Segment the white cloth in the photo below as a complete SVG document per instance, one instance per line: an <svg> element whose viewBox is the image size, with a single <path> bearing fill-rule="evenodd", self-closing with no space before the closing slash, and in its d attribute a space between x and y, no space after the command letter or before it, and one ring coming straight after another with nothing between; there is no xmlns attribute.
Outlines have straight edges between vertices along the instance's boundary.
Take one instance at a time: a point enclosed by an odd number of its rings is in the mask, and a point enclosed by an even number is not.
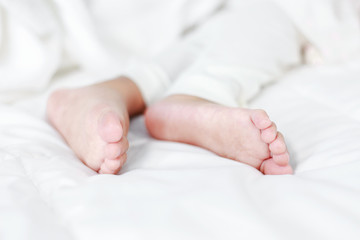
<svg viewBox="0 0 360 240"><path fill-rule="evenodd" d="M351 60L358 57L360 53L360 15L359 0L286 0L271 0L277 3L291 18L295 25L305 38L313 47L317 49L319 55L324 63L329 63L333 64Z"/></svg>
<svg viewBox="0 0 360 240"><path fill-rule="evenodd" d="M290 19L278 6L271 2L257 1L247 1L240 4L228 4L228 6L207 22L189 39L189 44L200 45L201 49L189 67L180 74L168 94L185 94L192 95L207 99L224 105L236 107L244 104L256 94L262 86L276 80L287 70L302 63L301 48L302 44L301 39Z"/></svg>
<svg viewBox="0 0 360 240"><path fill-rule="evenodd" d="M221 5L224 0L174 0L170 1L164 0L130 0L91 0L74 0L70 1L54 0L0 0L0 17L1 21L0 30L0 102L12 102L22 97L43 91L49 84L56 73L65 73L75 68L100 75L102 79L126 72L134 65L159 54L185 31L206 17Z"/></svg>
<svg viewBox="0 0 360 240"><path fill-rule="evenodd" d="M42 0L33 0L29 1L25 0L10 1L2 0L0 3L0 17L1 21L0 32L0 74L1 78L0 83L0 102L8 101L27 94L44 89L59 65L61 54L60 30L56 19L48 10L50 7L46 1Z"/></svg>
<svg viewBox="0 0 360 240"><path fill-rule="evenodd" d="M358 1L340 1L332 0L310 1L288 0L259 1L229 1L225 7L191 34L183 43L174 46L168 52L164 52L158 62L164 71L169 74L166 81L166 74L161 74L158 67L153 69L153 74L149 74L149 64L144 69L144 75L138 79L141 67L136 69L137 73L133 78L140 80L139 85L144 90L147 102L160 96L166 82L177 79L167 94L184 94L196 96L229 106L239 106L243 105L257 94L261 87L278 79L289 70L304 63L317 63L332 64L351 60L360 56L360 31L358 9ZM150 76L158 80L158 84L151 82L151 88L141 79L150 79ZM158 91L154 91L154 86L158 86Z"/></svg>
<svg viewBox="0 0 360 240"><path fill-rule="evenodd" d="M45 96L30 102L25 100L22 106L0 106L0 240L116 240L120 239L145 240L237 240L241 239L258 240L302 240L306 239L347 240L358 240L360 235L360 107L360 69L358 61L353 67L339 64L329 67L309 67L293 73L265 90L250 106L254 108L265 108L286 138L296 175L276 176L265 176L255 169L245 164L225 159L203 149L181 143L158 141L148 136L142 116L132 121L128 137L131 144L128 153L128 160L119 175L99 175L84 165L72 152L56 131L42 118L34 117L34 109L38 110L46 101ZM81 81L88 81L88 76L76 77Z"/></svg>
<svg viewBox="0 0 360 240"><path fill-rule="evenodd" d="M134 120L129 133L131 144L128 161L118 176L97 175L78 160L56 131L42 118L34 116L37 111L44 112L46 100L44 96L12 106L0 105L0 240L27 239L45 240L52 239L66 240L129 239L272 239L276 240L299 239L357 239L360 234L360 187L360 128L359 61L350 66L339 64L329 67L306 68L288 75L285 80L269 88L249 106L266 109L286 137L295 170L294 176L264 176L247 165L232 161L228 161L205 150L184 144L159 141L148 137L142 117ZM108 45L95 34L97 27L91 24L84 27L78 18L92 19L92 14L84 16L87 11L70 10L64 7L62 12L59 7L76 1L59 1L58 5L46 5L45 1L25 0L0 0L1 28L1 49L0 99L9 101L40 90L48 85L51 77L58 69L77 65L87 71L82 78L73 74L61 77L60 82L76 82L89 83L89 70L97 71L104 66L103 59L108 58ZM161 85L166 86L189 66L189 73L195 71L193 65L204 47L186 42L178 51L186 54L179 54L166 50L159 54L156 61L135 60L133 66L139 76L164 76ZM330 61L322 48L332 52L332 39L325 43L312 38L311 44L325 63L339 58L334 54ZM61 17L66 15L73 18L68 26L75 29L67 31ZM147 95L149 101L156 98L157 84ZM336 21L341 25L350 15L342 14ZM79 2L72 6L87 9L90 5ZM75 44L76 38L85 36L83 44ZM208 0L203 0L197 6L207 6ZM176 61L165 61L172 53ZM345 0L338 0L339 5L351 3ZM353 31L348 37L355 39L357 32ZM80 31L88 32L94 28L93 33L76 34ZM339 49L348 47L337 41ZM141 66L146 66L147 71L142 75ZM344 54L342 61L353 56ZM68 56L65 63L64 50Z"/></svg>
<svg viewBox="0 0 360 240"><path fill-rule="evenodd" d="M130 76L138 85L145 99L148 104L160 97L174 80L178 81L169 93L180 93L196 95L221 103L233 106L241 104L252 98L263 85L277 78L290 67L301 63L300 51L302 47L311 45L309 56L316 56L316 60L328 63L347 61L359 55L360 44L359 21L357 7L360 0L289 0L228 0L131 0L75 0L71 1L53 0L0 0L0 12L2 23L0 27L0 42L1 46L0 59L0 102L10 102L22 97L44 90L56 73L63 73L77 67L100 76L99 80L121 74ZM190 30L196 26L201 26L194 31Z"/></svg>

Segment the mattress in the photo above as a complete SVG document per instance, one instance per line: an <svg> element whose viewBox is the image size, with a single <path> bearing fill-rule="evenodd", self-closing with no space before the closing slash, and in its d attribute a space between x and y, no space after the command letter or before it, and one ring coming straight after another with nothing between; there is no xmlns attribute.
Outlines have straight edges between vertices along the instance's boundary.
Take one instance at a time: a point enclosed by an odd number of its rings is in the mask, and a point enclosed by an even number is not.
<svg viewBox="0 0 360 240"><path fill-rule="evenodd" d="M155 140L148 135L142 115L132 119L129 135L130 145L128 160L118 175L99 175L81 163L57 132L49 125L44 112L47 96L51 90L24 99L12 105L0 105L0 240L32 239L36 240L157 239L359 239L360 231L360 61L346 64L328 66L306 67L293 71L278 82L268 86L250 102L249 107L265 109L284 135L289 146L292 164L295 170L295 175L266 176L250 166L217 156L206 150L190 145ZM75 76L85 84L88 78L81 74ZM71 79L74 75L67 75L67 80Z"/></svg>

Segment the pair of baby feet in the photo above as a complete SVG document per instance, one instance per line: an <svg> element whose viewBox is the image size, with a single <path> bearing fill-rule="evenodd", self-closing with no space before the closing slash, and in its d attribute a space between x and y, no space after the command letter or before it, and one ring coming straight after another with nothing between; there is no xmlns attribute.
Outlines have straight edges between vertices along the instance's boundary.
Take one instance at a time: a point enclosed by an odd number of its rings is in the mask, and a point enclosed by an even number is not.
<svg viewBox="0 0 360 240"><path fill-rule="evenodd" d="M147 109L145 115L146 123L149 133L157 139L187 143L207 149L221 156L244 163L256 168L265 174L292 174L292 169L289 163L289 156L283 136L277 130L276 126L263 110L256 110L224 107L195 97L178 95L166 98ZM61 134L76 154L88 167L100 173L111 174L116 174L126 161L129 144L127 138L127 134L129 126L129 113L135 112L128 103L129 96L135 97L118 90L129 85L120 86L124 83L119 78L110 84L106 83L75 89L58 90L49 97L47 112L50 121ZM127 93L133 90L128 89ZM115 83L117 87L113 87Z"/></svg>

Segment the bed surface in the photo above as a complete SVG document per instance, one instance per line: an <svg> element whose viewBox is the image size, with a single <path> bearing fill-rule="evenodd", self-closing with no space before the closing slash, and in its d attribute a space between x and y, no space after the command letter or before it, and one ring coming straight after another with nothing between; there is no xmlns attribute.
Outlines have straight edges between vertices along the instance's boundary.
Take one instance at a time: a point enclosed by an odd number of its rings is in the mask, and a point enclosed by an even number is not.
<svg viewBox="0 0 360 240"><path fill-rule="evenodd" d="M219 157L203 149L183 144L158 141L150 138L145 128L142 116L133 119L129 135L131 145L128 155L128 161L118 175L98 175L80 162L56 132L45 120L44 111L47 92L11 105L0 105L0 239L73 240L112 239L337 239L358 239L360 235L360 75L359 61L347 64L328 67L310 67L295 71L277 83L267 88L249 105L254 108L265 108L287 140L295 172L294 176L265 176L249 166Z"/></svg>

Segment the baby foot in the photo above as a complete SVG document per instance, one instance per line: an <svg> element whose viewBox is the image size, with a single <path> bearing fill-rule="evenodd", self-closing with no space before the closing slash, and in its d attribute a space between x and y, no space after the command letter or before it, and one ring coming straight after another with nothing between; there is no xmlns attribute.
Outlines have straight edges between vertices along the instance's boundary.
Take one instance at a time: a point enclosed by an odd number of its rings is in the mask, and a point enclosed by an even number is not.
<svg viewBox="0 0 360 240"><path fill-rule="evenodd" d="M47 111L49 120L62 135L79 158L90 168L100 173L113 174L117 173L121 168L125 162L127 157L126 152L129 146L127 135L129 123L129 116L120 94L113 89L99 85L92 86L76 89L59 90L53 93L48 100Z"/></svg>
<svg viewBox="0 0 360 240"><path fill-rule="evenodd" d="M262 110L255 110L239 108L230 108L218 105L199 98L177 95L179 96L172 96L150 107L146 112L146 125L151 135L159 139L187 143L205 148L221 156L244 163L254 167L265 174L292 174L292 169L289 163L289 156L283 136L278 132L275 124L271 122L267 114Z"/></svg>

